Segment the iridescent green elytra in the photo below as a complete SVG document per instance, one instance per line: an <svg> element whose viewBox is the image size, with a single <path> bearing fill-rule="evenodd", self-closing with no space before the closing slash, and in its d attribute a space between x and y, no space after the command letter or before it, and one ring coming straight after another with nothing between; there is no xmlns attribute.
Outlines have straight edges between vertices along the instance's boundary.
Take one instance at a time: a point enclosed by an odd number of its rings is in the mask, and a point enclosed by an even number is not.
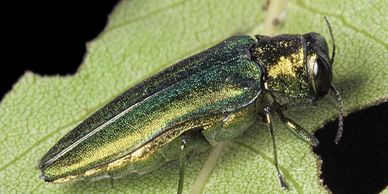
<svg viewBox="0 0 388 194"><path fill-rule="evenodd" d="M285 105L312 102L327 94L330 89L339 94L331 84L333 58L329 58L327 43L323 37L315 32L302 35L284 35L269 37L257 35L257 41L249 36L234 36L204 51L185 59L136 85L100 109L59 140L40 161L41 176L45 181L61 183L74 179L92 177L118 177L128 174L143 174L151 171L172 160L181 159L181 169L178 193L181 192L183 182L185 153L187 149L198 149L239 136L260 117L265 119L273 141L275 164L281 186L286 187L277 166L277 162L271 115L274 111L278 113L282 121L303 140L314 146L318 145L318 140L294 122L284 116L282 112Z"/></svg>

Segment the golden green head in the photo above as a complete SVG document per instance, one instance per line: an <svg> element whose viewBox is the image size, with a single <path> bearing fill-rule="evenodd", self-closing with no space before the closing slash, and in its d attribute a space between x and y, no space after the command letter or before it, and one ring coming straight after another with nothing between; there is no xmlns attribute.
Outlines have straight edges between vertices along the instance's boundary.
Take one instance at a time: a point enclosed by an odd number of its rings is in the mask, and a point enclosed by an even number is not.
<svg viewBox="0 0 388 194"><path fill-rule="evenodd" d="M262 67L264 73L262 82L264 90L268 92L278 103L291 105L295 104L299 104L307 101L314 102L327 94L329 90L332 90L336 96L340 106L338 125L339 126L335 140L336 145L342 136L344 107L340 94L332 83L332 66L334 62L335 50L335 42L331 27L326 17L324 17L329 30L332 42L332 54L329 58L328 46L324 37L317 33L313 32L300 35L292 35L288 34L271 37L259 35L256 35L257 41L250 49L251 58Z"/></svg>
<svg viewBox="0 0 388 194"><path fill-rule="evenodd" d="M259 35L255 36L258 40L256 44L251 48L252 57L256 62L262 66L265 73L262 82L267 84L265 87L271 92L278 102L290 104L294 104L307 101L314 101L327 94L331 87L332 75L331 59L329 59L328 47L326 41L322 35L313 32L302 35L289 35L289 34L270 37Z"/></svg>

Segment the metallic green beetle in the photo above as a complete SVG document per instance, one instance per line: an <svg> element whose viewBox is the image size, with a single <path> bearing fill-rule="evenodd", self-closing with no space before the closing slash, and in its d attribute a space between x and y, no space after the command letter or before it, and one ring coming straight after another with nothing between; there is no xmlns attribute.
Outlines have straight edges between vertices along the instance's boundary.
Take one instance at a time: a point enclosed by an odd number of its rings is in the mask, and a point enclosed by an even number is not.
<svg viewBox="0 0 388 194"><path fill-rule="evenodd" d="M302 139L314 146L318 145L318 140L297 124L284 116L282 112L285 105L312 102L327 94L330 89L335 92L341 105L339 130L336 139L337 143L342 133L342 120L343 106L338 92L331 83L332 79L332 66L335 49L333 37L333 55L329 58L327 43L322 35L315 33L308 33L303 35L282 35L271 37L257 35L255 40L248 36L234 36L204 51L185 59L129 89L85 120L56 143L40 161L41 176L45 181L60 183L79 178L92 177L118 177L128 174L143 174L151 171L172 160L180 158L181 163L178 193L182 191L184 172L185 153L189 150L234 138L241 134L259 118L264 118L270 132L273 144L275 164L281 186L286 187L278 168L271 115L274 111L278 113L282 122L286 125Z"/></svg>

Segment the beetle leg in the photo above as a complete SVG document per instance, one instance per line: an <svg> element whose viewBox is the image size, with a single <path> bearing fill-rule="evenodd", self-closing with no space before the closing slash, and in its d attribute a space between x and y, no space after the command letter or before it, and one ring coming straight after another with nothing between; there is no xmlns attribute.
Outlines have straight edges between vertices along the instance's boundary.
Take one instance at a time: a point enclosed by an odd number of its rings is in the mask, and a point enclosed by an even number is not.
<svg viewBox="0 0 388 194"><path fill-rule="evenodd" d="M278 162L276 149L276 145L275 141L274 132L273 128L271 115L270 111L270 107L268 106L264 108L265 119L268 127L269 132L271 137L273 149L274 159L274 164L277 172L277 176L280 184L283 189L286 189L287 187L287 186L281 174L278 166Z"/></svg>
<svg viewBox="0 0 388 194"><path fill-rule="evenodd" d="M179 169L179 178L177 194L181 194L183 190L184 177L185 171L186 154L186 150L185 149L187 145L187 140L186 136L183 136L181 140L180 152Z"/></svg>
<svg viewBox="0 0 388 194"><path fill-rule="evenodd" d="M305 142L315 147L316 146L318 146L319 142L317 138L312 134L311 134L299 125L290 119L285 117L281 110L277 108L277 112L280 118L280 119L285 126L287 126L287 128L299 138Z"/></svg>

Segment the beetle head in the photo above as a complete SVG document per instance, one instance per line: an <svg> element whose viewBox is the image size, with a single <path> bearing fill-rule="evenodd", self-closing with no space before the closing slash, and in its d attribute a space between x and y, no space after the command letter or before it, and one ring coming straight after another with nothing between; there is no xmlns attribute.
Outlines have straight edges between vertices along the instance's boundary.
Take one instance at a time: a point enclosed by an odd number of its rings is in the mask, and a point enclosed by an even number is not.
<svg viewBox="0 0 388 194"><path fill-rule="evenodd" d="M263 88L271 93L275 97L277 101L283 104L299 104L308 101L312 102L326 95L330 89L332 79L331 60L328 53L328 47L325 38L317 33L312 33L301 35L282 35L271 37L257 35L258 42L251 47L252 58L262 67L265 73L263 83L267 83Z"/></svg>
<svg viewBox="0 0 388 194"><path fill-rule="evenodd" d="M306 57L305 66L307 75L307 79L312 90L314 94L314 100L322 97L326 95L330 89L331 85L332 77L332 69L331 60L329 59L328 48L327 44L323 36L317 33L309 33L303 35L305 42L304 48L306 51Z"/></svg>
<svg viewBox="0 0 388 194"><path fill-rule="evenodd" d="M313 32L302 35L282 35L271 37L256 35L257 41L250 49L252 59L261 66L264 73L263 78L263 89L269 92L276 101L281 104L299 104L308 101L313 102L321 98L327 94L330 89L336 94L340 109L339 114L339 125L335 141L337 144L342 135L344 107L340 94L336 89L332 83L332 65L334 61L335 51L335 42L331 27L326 17L324 17L328 27L333 45L331 58L329 55L327 43L325 39L322 35Z"/></svg>

